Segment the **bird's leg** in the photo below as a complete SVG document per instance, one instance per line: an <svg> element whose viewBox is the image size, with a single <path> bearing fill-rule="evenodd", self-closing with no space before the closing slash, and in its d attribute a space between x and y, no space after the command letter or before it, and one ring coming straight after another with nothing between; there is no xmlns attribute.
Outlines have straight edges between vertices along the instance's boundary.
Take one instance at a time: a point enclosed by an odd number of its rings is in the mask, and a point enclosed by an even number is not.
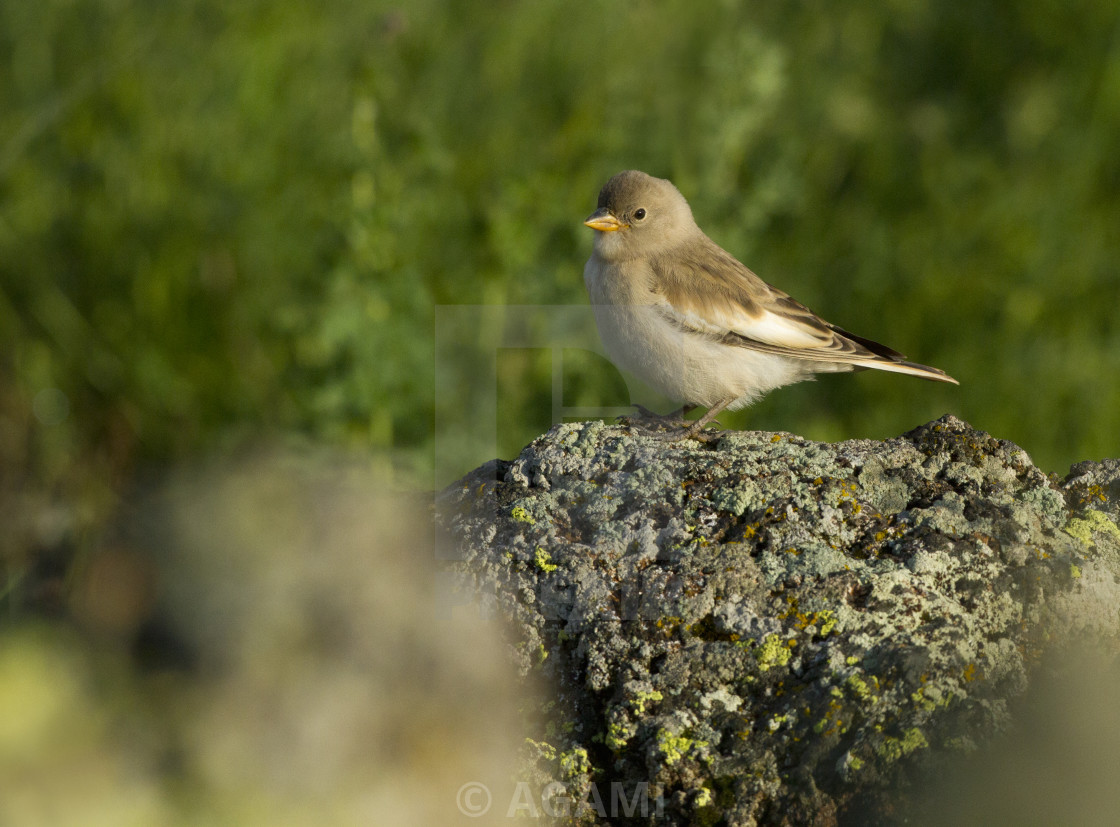
<svg viewBox="0 0 1120 827"><path fill-rule="evenodd" d="M666 415L660 415L639 404L633 404L638 412L638 417L619 417L620 422L627 425L639 424L645 426L669 428L684 426L690 424L685 418L686 414L697 406L691 405L686 405Z"/></svg>
<svg viewBox="0 0 1120 827"><path fill-rule="evenodd" d="M710 439L702 433L704 428L730 404L734 401L734 397L722 401L711 407L704 416L692 423L683 431L658 434L657 438L672 441L678 441L686 439L696 439L706 443Z"/></svg>
<svg viewBox="0 0 1120 827"><path fill-rule="evenodd" d="M657 422L678 424L684 422L687 414L697 406L687 404L676 410L664 415L660 415L639 404L632 405L637 409L642 418Z"/></svg>

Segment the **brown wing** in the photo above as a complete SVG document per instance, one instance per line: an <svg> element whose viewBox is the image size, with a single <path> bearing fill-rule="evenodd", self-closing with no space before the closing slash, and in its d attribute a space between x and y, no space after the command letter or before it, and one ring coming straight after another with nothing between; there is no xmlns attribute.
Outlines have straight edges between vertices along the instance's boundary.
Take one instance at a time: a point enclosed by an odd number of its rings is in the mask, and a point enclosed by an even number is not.
<svg viewBox="0 0 1120 827"><path fill-rule="evenodd" d="M704 235L669 255L651 260L654 293L663 299L660 309L667 320L680 328L717 339L727 344L812 362L839 363L911 374L938 381L957 382L938 369L906 361L903 355L877 342L850 333L826 321L785 293L771 286Z"/></svg>

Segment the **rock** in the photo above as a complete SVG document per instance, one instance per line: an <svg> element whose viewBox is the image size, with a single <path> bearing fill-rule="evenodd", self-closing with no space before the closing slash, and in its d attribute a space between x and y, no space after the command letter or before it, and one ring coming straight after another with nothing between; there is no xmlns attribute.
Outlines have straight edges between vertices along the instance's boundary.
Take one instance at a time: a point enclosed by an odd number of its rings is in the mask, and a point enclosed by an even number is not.
<svg viewBox="0 0 1120 827"><path fill-rule="evenodd" d="M895 439L818 443L785 433L727 432L715 444L665 443L631 428L591 422L558 425L529 445L513 463L492 462L443 491L437 506L437 526L462 587L517 628L512 653L521 674L550 682L553 698L542 734L526 750L534 783L562 792L571 823L819 824L884 822L906 814L913 785L1012 727L1011 702L1026 689L1046 648L1068 641L1097 640L1112 653L1120 623L1120 462L1080 463L1061 483L1038 470L1024 451L948 415Z"/></svg>

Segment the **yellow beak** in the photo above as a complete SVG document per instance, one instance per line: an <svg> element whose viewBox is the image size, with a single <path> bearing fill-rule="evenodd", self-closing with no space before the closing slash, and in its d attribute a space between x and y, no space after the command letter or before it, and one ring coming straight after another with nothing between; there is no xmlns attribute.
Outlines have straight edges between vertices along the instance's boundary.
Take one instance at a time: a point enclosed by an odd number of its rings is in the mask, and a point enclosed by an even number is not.
<svg viewBox="0 0 1120 827"><path fill-rule="evenodd" d="M621 222L605 208L600 208L587 218L584 223L587 226L601 232L611 232L626 228L628 225Z"/></svg>

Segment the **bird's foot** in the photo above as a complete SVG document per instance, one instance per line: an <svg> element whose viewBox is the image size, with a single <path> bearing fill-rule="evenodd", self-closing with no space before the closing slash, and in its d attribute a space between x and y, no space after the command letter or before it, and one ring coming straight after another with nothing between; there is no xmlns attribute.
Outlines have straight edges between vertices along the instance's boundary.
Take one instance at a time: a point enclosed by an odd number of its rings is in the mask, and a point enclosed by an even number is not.
<svg viewBox="0 0 1120 827"><path fill-rule="evenodd" d="M734 401L733 397L721 401L712 406L701 418L693 422L678 419L670 425L668 431L651 435L657 439L676 442L688 439L694 439L700 442L705 443L716 441L721 438L720 431L714 429L706 430L707 426L715 421L715 417ZM687 406L679 413L684 414L695 406ZM669 417L659 417L658 419L672 418L674 414Z"/></svg>
<svg viewBox="0 0 1120 827"><path fill-rule="evenodd" d="M669 430L651 434L651 438L669 442L677 442L692 439L702 443L709 443L717 441L722 437L722 430L706 427L711 424L719 424L718 422L698 420L694 422L686 421Z"/></svg>

